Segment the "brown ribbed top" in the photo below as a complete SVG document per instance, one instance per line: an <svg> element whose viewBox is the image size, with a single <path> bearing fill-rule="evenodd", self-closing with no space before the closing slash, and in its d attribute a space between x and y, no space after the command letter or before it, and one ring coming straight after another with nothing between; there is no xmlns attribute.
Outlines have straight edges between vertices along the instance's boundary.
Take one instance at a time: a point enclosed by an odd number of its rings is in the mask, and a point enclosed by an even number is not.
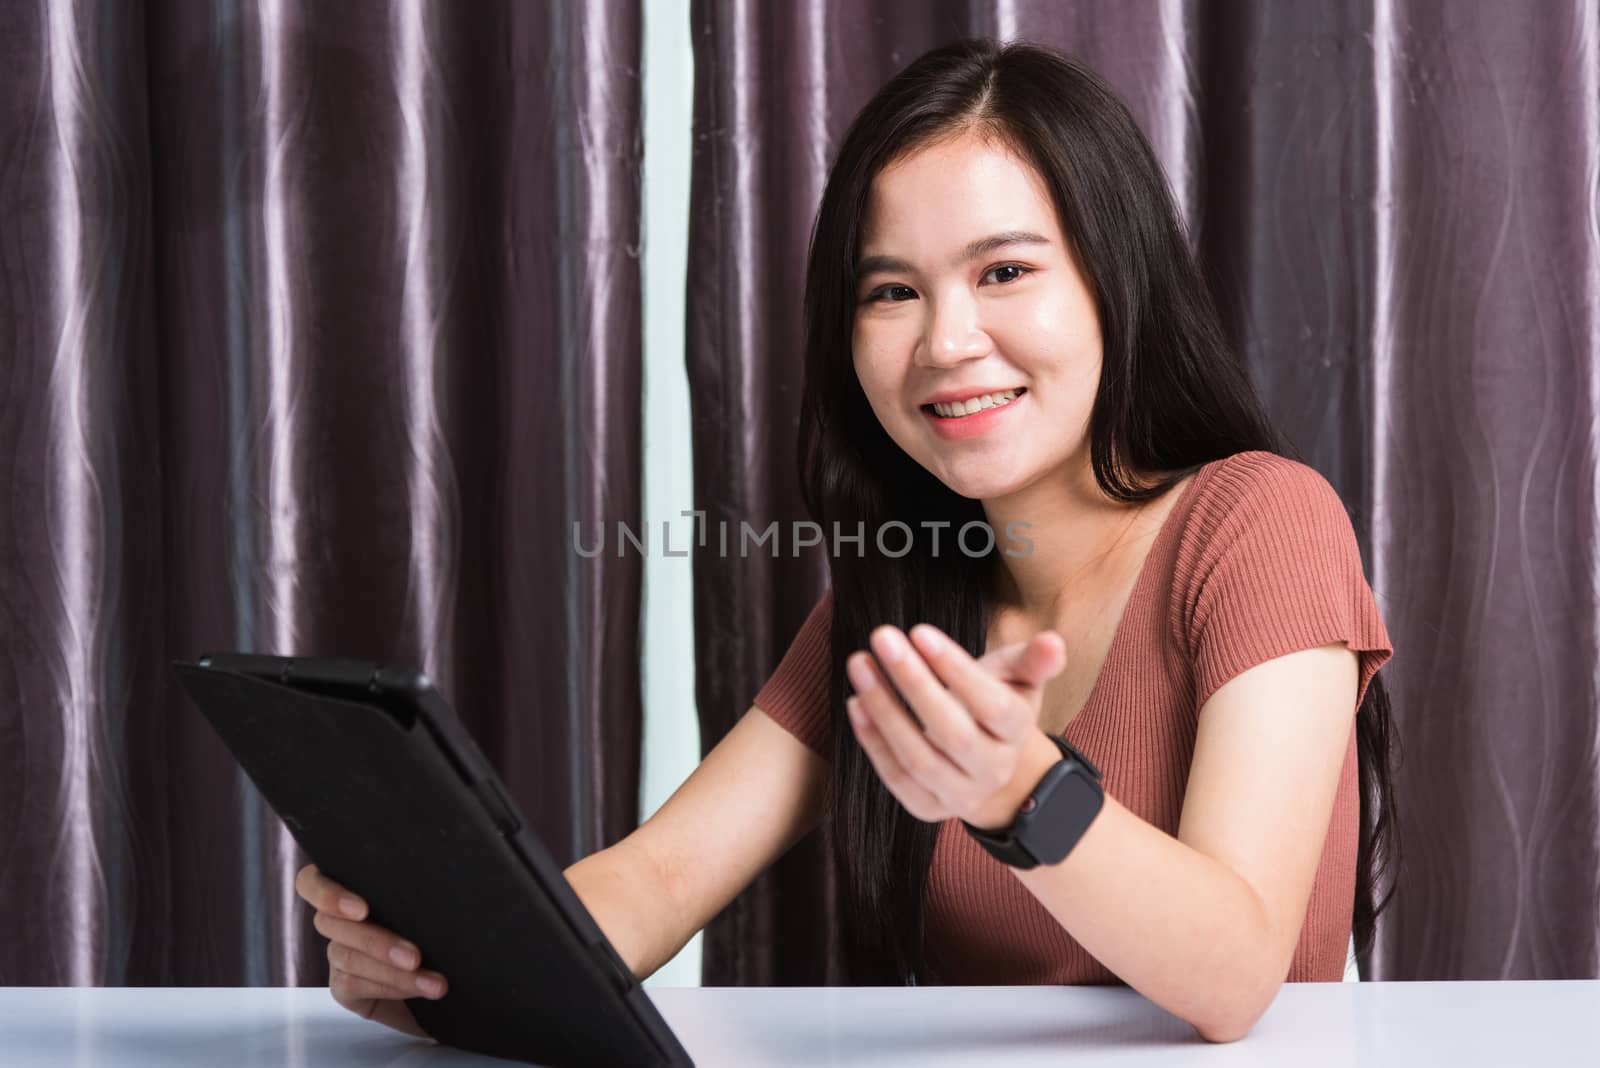
<svg viewBox="0 0 1600 1068"><path fill-rule="evenodd" d="M1144 820L1176 836L1200 710L1217 688L1252 666L1292 652L1341 641L1360 655L1359 687L1343 772L1304 924L1287 981L1339 981L1343 975L1353 911L1359 808L1354 714L1374 673L1393 652L1363 572L1353 529L1336 492L1313 468L1270 454L1251 451L1205 465L1183 490L1150 548L1089 697L1063 735L1101 768L1107 792ZM929 959L945 984L1118 984L1121 980L1082 949L1014 877L949 819L938 834L925 900ZM826 707L832 591L823 595L754 704L828 760L831 729L844 713Z"/></svg>

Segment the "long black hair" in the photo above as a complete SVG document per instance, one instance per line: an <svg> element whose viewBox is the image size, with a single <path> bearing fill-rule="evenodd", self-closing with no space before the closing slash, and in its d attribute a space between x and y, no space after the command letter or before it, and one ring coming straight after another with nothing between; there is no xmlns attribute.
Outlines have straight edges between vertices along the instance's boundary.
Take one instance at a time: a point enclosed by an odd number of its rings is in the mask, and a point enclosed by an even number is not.
<svg viewBox="0 0 1600 1068"><path fill-rule="evenodd" d="M985 519L980 502L956 494L894 444L871 410L854 371L851 343L858 280L855 270L871 182L886 166L931 143L967 131L996 138L1031 164L1049 188L1060 223L1094 299L1103 343L1102 372L1089 424L1091 463L1099 487L1112 499L1132 503L1156 497L1205 463L1248 450L1285 451L1219 321L1219 317L1189 247L1160 165L1125 106L1098 76L1051 49L970 38L926 53L889 81L859 113L843 139L824 190L810 245L805 294L805 376L798 454L805 505L824 530L900 522L912 530L912 551L886 557L869 534L860 555L830 554L833 601L830 684L834 767L825 807L840 881L850 980L863 985L935 983L923 946L923 895L939 825L914 819L882 784L844 717L846 654L866 647L876 625L932 623L978 657L984 650L993 596L994 557L949 551L953 536L966 523ZM1394 847L1390 715L1385 689L1374 677L1357 716L1361 817L1353 927L1359 953L1367 952L1381 908L1373 893ZM892 550L905 540L898 527ZM942 532L944 552L932 550Z"/></svg>

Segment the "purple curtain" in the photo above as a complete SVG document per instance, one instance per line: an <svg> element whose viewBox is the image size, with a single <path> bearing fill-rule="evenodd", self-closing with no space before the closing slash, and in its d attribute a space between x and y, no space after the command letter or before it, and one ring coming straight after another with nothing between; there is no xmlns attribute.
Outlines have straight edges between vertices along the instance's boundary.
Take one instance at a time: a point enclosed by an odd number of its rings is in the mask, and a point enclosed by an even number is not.
<svg viewBox="0 0 1600 1068"><path fill-rule="evenodd" d="M571 540L621 521L640 526L639 11L637 3L309 4L302 0L161 0L96 5L43 0L0 5L0 370L0 629L0 982L11 984L289 984L326 982L322 943L292 892L296 846L165 672L167 661L219 648L411 662L433 675L561 864L614 842L637 824L640 699L637 654L641 565L637 557L580 559Z"/></svg>
<svg viewBox="0 0 1600 1068"><path fill-rule="evenodd" d="M1597 716L1600 589L1600 455L1600 9L1592 2L1540 4L1539 15L1486 2L1461 5L1439 1L1383 7L1374 25L1376 201L1367 222L1375 252L1371 345L1373 525L1377 577L1397 649L1393 696L1404 727L1408 763L1399 780L1411 850L1404 885L1378 954L1380 977L1550 979L1600 976L1600 726Z"/></svg>
<svg viewBox="0 0 1600 1068"><path fill-rule="evenodd" d="M1397 655L1384 674L1392 691L1403 759L1396 786L1406 850L1396 895L1362 975L1378 979L1568 978L1600 975L1600 745L1597 741L1597 438L1600 398L1600 12L1587 0L1509 6L1482 0L1342 0L1332 3L925 0L754 5L728 0L694 2L697 71L688 356L695 411L696 503L713 523L803 518L792 462L800 378L802 268L809 228L831 155L852 115L887 77L928 48L971 34L1037 40L1088 61L1125 97L1163 161L1228 325L1277 421L1350 506ZM708 750L747 709L825 582L821 557L726 559L702 551L696 569L699 711ZM800 844L711 925L704 943L707 985L837 982L841 967L828 851L820 832Z"/></svg>
<svg viewBox="0 0 1600 1068"><path fill-rule="evenodd" d="M38 0L0 8L0 546L0 983L240 984L325 982L321 945L290 893L295 847L166 675L167 661L220 647L407 660L434 675L561 863L615 842L637 821L639 556L580 559L572 536L639 520L639 8L629 2L309 5L303 0L162 0L97 6ZM1275 416L1350 504L1398 656L1386 670L1401 734L1405 867L1365 975L1370 978L1557 978L1600 974L1600 778L1596 774L1596 432L1600 403L1600 13L1584 0L1552 0L1536 13L1483 0L1282 5L1262 1L782 3L695 0L696 117L688 340L697 504L710 525L802 520L794 476L801 271L815 203L842 127L882 80L927 48L973 33L1034 39L1085 58L1124 94L1165 163L1229 326ZM705 748L729 729L776 663L825 579L822 559L701 554L696 561L697 688ZM759 879L707 932L706 983L835 983L841 978L827 845L817 834Z"/></svg>

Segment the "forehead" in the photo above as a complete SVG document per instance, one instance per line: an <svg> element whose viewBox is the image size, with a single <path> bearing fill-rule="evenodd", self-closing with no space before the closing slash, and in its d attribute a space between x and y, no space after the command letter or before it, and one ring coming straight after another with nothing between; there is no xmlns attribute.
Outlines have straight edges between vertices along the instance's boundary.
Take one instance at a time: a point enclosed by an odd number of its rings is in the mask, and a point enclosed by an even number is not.
<svg viewBox="0 0 1600 1068"><path fill-rule="evenodd" d="M974 238L1009 230L1032 230L1059 242L1062 238L1050 193L1039 173L1016 152L996 139L966 134L919 149L882 170L872 181L862 235L862 251L902 253L931 252L963 245Z"/></svg>

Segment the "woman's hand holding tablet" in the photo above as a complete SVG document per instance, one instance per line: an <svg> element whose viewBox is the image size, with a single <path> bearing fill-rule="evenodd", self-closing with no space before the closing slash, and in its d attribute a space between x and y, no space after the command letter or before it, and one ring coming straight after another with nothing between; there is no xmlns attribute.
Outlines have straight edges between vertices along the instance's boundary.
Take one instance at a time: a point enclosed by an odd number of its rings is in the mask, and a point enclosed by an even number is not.
<svg viewBox="0 0 1600 1068"><path fill-rule="evenodd" d="M297 894L315 909L314 927L329 940L330 992L340 1005L358 1015L414 1036L429 1037L416 1021L405 1000L412 997L443 998L448 988L443 974L421 969L418 947L394 933L366 921L367 905L354 893L320 873L315 865L307 865L298 872L294 883Z"/></svg>

